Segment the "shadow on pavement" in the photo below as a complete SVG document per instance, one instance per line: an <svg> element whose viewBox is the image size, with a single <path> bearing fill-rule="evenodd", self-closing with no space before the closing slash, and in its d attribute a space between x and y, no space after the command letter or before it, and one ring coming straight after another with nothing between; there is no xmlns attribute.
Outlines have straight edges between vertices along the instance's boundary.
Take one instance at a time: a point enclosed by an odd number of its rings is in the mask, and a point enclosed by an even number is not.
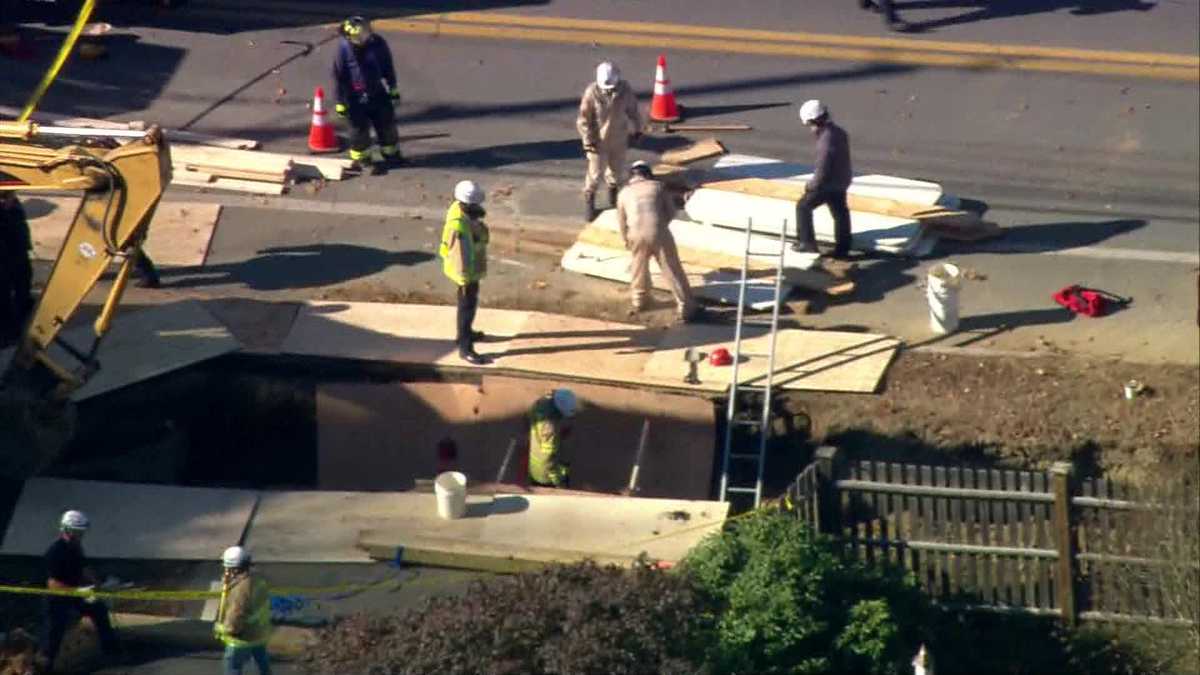
<svg viewBox="0 0 1200 675"><path fill-rule="evenodd" d="M1119 219L1107 221L1087 222L1074 221L1055 223L1019 225L1004 228L1003 238L976 243L939 241L939 257L944 257L945 253L983 252L994 253L1042 253L1095 245L1110 239L1145 227L1147 221L1140 219Z"/></svg>
<svg viewBox="0 0 1200 675"><path fill-rule="evenodd" d="M1146 11L1156 8L1156 3L1137 0L920 0L912 2L899 2L894 4L914 32L925 32L945 27L995 19L1000 19L1067 10L1074 16L1087 16L1126 11ZM964 13L926 21L913 21L910 9L973 8Z"/></svg>
<svg viewBox="0 0 1200 675"><path fill-rule="evenodd" d="M433 254L420 251L390 251L351 244L316 244L304 246L275 247L261 250L255 257L244 261L206 266L199 270L162 270L167 279L165 286L175 288L208 286L226 284L241 284L253 290L265 291L317 287L341 283L374 274L396 265L411 266L432 260Z"/></svg>
<svg viewBox="0 0 1200 675"><path fill-rule="evenodd" d="M183 49L141 42L136 35L119 34L104 39L109 55L97 60L70 59L39 105L39 110L52 110L59 114L89 117L102 117L131 110L145 109L161 96L186 54ZM62 32L27 28L22 32L34 47L30 60L0 59L4 69L4 85L0 90L0 105L22 106L33 92L57 53L64 37Z"/></svg>

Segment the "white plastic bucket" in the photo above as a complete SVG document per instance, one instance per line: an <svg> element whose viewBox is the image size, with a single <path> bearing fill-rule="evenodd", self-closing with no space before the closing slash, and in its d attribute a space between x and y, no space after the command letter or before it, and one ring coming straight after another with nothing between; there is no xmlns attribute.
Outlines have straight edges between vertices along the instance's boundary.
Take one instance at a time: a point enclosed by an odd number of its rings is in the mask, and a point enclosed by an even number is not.
<svg viewBox="0 0 1200 675"><path fill-rule="evenodd" d="M930 313L930 329L936 334L948 334L956 331L959 324L959 293L961 278L961 272L958 266L951 263L940 263L929 269L927 276L926 292Z"/></svg>
<svg viewBox="0 0 1200 675"><path fill-rule="evenodd" d="M462 518L466 512L467 480L466 476L459 472L443 472L436 477L434 484L438 513L442 519L455 519Z"/></svg>

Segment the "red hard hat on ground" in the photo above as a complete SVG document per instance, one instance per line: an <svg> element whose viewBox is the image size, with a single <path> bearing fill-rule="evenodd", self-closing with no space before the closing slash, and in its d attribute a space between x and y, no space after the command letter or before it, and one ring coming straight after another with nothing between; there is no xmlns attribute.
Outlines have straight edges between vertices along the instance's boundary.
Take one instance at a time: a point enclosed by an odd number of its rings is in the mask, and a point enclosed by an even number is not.
<svg viewBox="0 0 1200 675"><path fill-rule="evenodd" d="M716 349L710 354L709 359L710 365L715 366L727 366L732 364L733 360L731 354L727 349L722 347Z"/></svg>

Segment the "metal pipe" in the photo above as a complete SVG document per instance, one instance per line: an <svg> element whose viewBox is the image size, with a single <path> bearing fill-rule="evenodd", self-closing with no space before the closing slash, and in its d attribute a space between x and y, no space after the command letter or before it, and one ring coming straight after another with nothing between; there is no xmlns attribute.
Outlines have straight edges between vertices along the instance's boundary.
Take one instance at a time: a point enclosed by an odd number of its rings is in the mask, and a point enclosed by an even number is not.
<svg viewBox="0 0 1200 675"><path fill-rule="evenodd" d="M34 136L57 136L103 138L126 138L137 139L146 136L148 132L146 130L100 129L79 128L73 127L43 126L35 125L34 130Z"/></svg>

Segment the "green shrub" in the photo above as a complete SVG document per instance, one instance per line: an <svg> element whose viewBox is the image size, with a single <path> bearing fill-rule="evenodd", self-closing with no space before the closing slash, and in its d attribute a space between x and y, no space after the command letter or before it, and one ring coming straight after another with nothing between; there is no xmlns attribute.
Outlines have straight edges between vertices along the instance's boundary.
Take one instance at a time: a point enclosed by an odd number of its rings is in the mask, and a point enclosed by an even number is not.
<svg viewBox="0 0 1200 675"><path fill-rule="evenodd" d="M868 566L846 556L828 539L812 536L804 525L786 514L760 512L738 520L725 531L706 540L688 556L681 568L706 594L713 604L712 622L717 632L708 652L716 672L799 675L848 672L887 675L905 672L922 639L920 631L929 608L912 579L892 568Z"/></svg>

